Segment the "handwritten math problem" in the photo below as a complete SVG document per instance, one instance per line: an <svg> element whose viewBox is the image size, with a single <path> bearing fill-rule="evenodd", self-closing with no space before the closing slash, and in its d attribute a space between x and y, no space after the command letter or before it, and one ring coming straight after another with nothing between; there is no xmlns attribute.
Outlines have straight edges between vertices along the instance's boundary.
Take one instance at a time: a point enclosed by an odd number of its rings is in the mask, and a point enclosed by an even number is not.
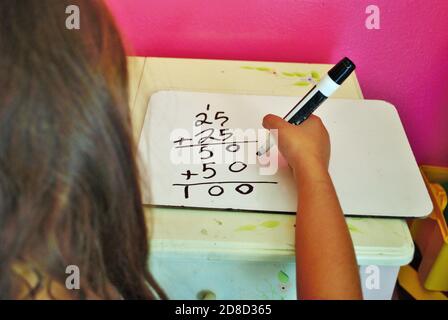
<svg viewBox="0 0 448 320"><path fill-rule="evenodd" d="M189 149L189 151L196 152L202 162L200 170L190 169L192 168L184 169L179 175L180 181L172 184L175 187L180 187L183 191L183 195L184 199L189 199L193 189L201 189L201 192L206 192L209 197L220 197L226 192L230 191L242 195L250 195L258 184L277 184L277 181L259 181L238 179L248 166L247 162L242 159L238 161L237 156L227 163L222 161L224 157L217 158L216 151L235 154L241 151L249 144L257 144L258 140L254 139L250 140L246 138L241 139L236 136L232 128L228 127L230 120L229 116L223 111L219 111L208 103L203 111L194 115L193 122L193 129L194 133L189 137L179 137L173 141L173 147L177 149ZM217 179L217 176L223 177L224 175L235 179L229 180ZM218 175L218 170L226 170Z"/></svg>

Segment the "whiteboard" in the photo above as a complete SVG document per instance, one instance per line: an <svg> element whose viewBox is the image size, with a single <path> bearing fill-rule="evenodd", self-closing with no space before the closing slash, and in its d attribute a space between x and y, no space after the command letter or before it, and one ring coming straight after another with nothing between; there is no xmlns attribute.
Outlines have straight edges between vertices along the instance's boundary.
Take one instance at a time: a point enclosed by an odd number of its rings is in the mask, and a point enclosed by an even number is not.
<svg viewBox="0 0 448 320"><path fill-rule="evenodd" d="M269 112L283 117L301 97L264 96L171 91L159 91L151 96L138 146L141 165L144 204L163 206L206 208L295 213L297 207L296 188L290 168L275 146L268 155L259 158L255 155L258 145L266 141L267 131L262 128L262 118ZM344 214L363 216L426 217L432 210L433 206L396 110L393 105L383 101L363 100L329 99L314 113L321 118L329 132L332 150L329 171L335 186Z"/></svg>

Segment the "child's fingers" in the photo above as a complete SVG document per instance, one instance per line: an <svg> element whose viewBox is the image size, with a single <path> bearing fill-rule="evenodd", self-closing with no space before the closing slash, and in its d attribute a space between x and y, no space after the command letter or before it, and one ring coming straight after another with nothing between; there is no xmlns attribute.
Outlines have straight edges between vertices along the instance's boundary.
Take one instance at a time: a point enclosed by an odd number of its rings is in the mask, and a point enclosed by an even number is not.
<svg viewBox="0 0 448 320"><path fill-rule="evenodd" d="M321 121L321 118L313 114L312 114L308 117L307 121Z"/></svg>
<svg viewBox="0 0 448 320"><path fill-rule="evenodd" d="M281 118L277 116L272 114L267 114L263 119L263 126L264 128L269 130L274 129L280 129L284 127L288 124L286 121Z"/></svg>
<svg viewBox="0 0 448 320"><path fill-rule="evenodd" d="M304 125L308 124L309 125L314 125L319 124L317 125L322 125L322 121L321 118L315 115L311 114L307 119L307 120L303 122Z"/></svg>

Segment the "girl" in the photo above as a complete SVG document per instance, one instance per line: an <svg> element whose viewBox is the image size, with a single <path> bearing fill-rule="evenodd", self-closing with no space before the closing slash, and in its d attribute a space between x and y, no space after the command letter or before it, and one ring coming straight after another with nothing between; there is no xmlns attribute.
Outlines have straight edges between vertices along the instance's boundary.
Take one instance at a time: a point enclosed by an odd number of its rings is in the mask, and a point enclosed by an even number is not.
<svg viewBox="0 0 448 320"><path fill-rule="evenodd" d="M23 0L14 2L0 1L0 159L0 298L71 299L90 298L109 299L144 299L167 298L148 270L148 233L143 215L136 163L136 151L131 132L127 101L127 75L125 51L110 14L99 0ZM361 298L358 273L352 243L328 171L330 148L328 134L318 118L312 117L297 128L274 116L267 116L263 122L266 129L279 129L279 148L290 164L297 180L299 203L297 221L297 254L298 292L301 298ZM81 30L65 29L66 7L74 4L80 8ZM66 268L76 264L81 272L80 290L66 290Z"/></svg>

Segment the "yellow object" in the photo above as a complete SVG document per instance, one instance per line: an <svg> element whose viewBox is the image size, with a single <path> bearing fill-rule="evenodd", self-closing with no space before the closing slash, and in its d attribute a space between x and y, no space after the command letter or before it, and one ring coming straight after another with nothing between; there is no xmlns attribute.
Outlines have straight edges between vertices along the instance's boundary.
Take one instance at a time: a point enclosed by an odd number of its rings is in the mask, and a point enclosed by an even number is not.
<svg viewBox="0 0 448 320"><path fill-rule="evenodd" d="M430 291L424 288L421 284L419 279L418 274L411 266L403 266L400 270L398 277L398 281L401 287L407 291L411 296L417 300L448 300L448 297L443 294L443 293L435 291Z"/></svg>
<svg viewBox="0 0 448 320"><path fill-rule="evenodd" d="M440 184L436 183L430 183L430 187L435 199L439 206L442 212L444 211L447 206L448 202L448 197L446 192L444 188Z"/></svg>
<svg viewBox="0 0 448 320"><path fill-rule="evenodd" d="M432 200L434 204L434 210L429 218L420 220L418 219L413 220L411 227L411 234L422 255L422 259L418 269L418 276L424 288L428 290L441 291L448 291L448 230L446 221L443 212L448 202L446 192L437 183L444 183L448 181L448 168L428 166L420 166L426 184L431 195Z"/></svg>

